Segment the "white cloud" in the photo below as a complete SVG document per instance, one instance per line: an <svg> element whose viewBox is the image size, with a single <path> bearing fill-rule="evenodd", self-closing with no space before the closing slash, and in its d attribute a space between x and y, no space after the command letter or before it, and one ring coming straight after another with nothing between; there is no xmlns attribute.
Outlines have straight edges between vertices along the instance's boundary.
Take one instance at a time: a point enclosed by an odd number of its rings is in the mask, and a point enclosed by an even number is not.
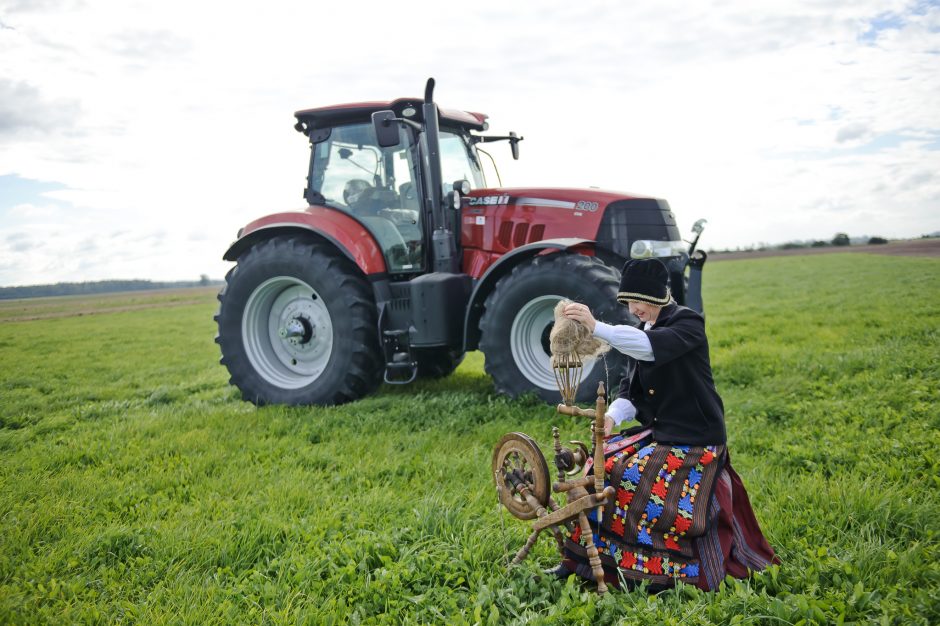
<svg viewBox="0 0 940 626"><path fill-rule="evenodd" d="M513 129L525 135L520 162L512 162L504 145L494 147L506 185L595 185L668 197L685 230L698 216L710 219L702 245L720 247L831 236L836 230L906 237L940 229L937 135L940 130L940 8L911 2L723 2L646 4L551 1L532 7L488 0L469 6L418 1L399 11L384 3L284 3L240 9L230 3L114 2L0 5L0 142L0 173L61 183L67 188L43 194L56 209L57 235L46 234L48 245L17 251L16 262L0 242L0 284L131 277L178 279L225 273L221 255L241 225L268 212L301 207L308 145L292 128L294 110L332 103L420 95L427 75L438 79L437 99L445 105L490 113L494 134ZM0 215L0 231L29 226L25 215ZM49 225L36 215L35 228Z"/></svg>
<svg viewBox="0 0 940 626"><path fill-rule="evenodd" d="M862 122L853 122L838 129L836 136L836 143L842 143L864 138L870 134L870 130L867 124Z"/></svg>
<svg viewBox="0 0 940 626"><path fill-rule="evenodd" d="M56 219L63 216L61 207L50 205L35 205L26 203L13 206L7 211L7 216L10 220L35 222L54 223Z"/></svg>

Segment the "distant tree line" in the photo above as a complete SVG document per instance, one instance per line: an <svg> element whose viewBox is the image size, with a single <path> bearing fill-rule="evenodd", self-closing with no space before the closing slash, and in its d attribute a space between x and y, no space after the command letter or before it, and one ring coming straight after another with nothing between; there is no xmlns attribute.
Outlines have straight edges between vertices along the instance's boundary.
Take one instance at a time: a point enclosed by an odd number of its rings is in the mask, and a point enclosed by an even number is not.
<svg viewBox="0 0 940 626"><path fill-rule="evenodd" d="M715 250L715 252L735 252L750 251L783 250L837 246L866 245L878 245L890 243L888 239L880 236L871 236L851 237L846 233L841 232L835 234L831 240L813 240L791 241L780 244L773 244L761 243L734 249ZM923 235L923 238L932 238L937 234Z"/></svg>
<svg viewBox="0 0 940 626"><path fill-rule="evenodd" d="M157 282L146 280L112 280L85 282L64 282L46 285L37 285L6 287L0 287L0 300L11 299L54 296L87 295L117 292L177 288L199 287L221 285L222 281L214 281L210 279L206 275L202 275L198 281L185 281Z"/></svg>

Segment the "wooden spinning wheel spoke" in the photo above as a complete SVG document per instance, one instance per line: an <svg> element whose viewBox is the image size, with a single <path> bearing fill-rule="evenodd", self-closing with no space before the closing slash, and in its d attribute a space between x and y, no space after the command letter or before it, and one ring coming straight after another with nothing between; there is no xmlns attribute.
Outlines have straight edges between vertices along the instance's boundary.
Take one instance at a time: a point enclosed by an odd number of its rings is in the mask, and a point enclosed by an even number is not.
<svg viewBox="0 0 940 626"><path fill-rule="evenodd" d="M547 464L539 448L531 438L521 433L509 433L502 438L494 450L492 466L495 479L500 490L500 501L518 519L532 519L537 517L539 509L547 505L550 493L550 483Z"/></svg>
<svg viewBox="0 0 940 626"><path fill-rule="evenodd" d="M531 490L534 481L533 472L527 468L526 460L517 451L513 451L504 461L502 468L502 473L504 480L505 486L511 490L514 496L519 496L519 492L515 485L518 483L524 483Z"/></svg>

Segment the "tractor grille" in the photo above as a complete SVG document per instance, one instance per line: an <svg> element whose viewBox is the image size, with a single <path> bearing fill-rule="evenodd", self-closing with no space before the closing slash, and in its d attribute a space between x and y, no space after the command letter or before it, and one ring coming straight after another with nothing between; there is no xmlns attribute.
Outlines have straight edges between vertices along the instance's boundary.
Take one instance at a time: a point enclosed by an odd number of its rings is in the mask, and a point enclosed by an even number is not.
<svg viewBox="0 0 940 626"><path fill-rule="evenodd" d="M636 198L620 200L610 203L606 208L598 230L596 240L599 249L611 251L624 260L630 258L630 247L634 241L641 239L661 241L676 241L681 239L674 217L667 201L653 198Z"/></svg>
<svg viewBox="0 0 940 626"><path fill-rule="evenodd" d="M410 304L410 282L404 282L394 283L390 283L391 299L388 303L388 307L394 311L408 311Z"/></svg>
<svg viewBox="0 0 940 626"><path fill-rule="evenodd" d="M503 248L507 249L516 248L529 243L542 240L544 238L545 224L538 224L532 225L528 222L521 222L505 221L500 226L497 235L497 241Z"/></svg>
<svg viewBox="0 0 940 626"><path fill-rule="evenodd" d="M513 222L509 221L505 221L500 224L499 231L497 235L497 241L502 247L507 249L511 247L511 241L513 226Z"/></svg>
<svg viewBox="0 0 940 626"><path fill-rule="evenodd" d="M391 299L387 302L386 309L386 313L387 317L383 325L384 329L398 329L409 328L411 314L410 311L411 291L409 282L392 282L390 285L390 291Z"/></svg>

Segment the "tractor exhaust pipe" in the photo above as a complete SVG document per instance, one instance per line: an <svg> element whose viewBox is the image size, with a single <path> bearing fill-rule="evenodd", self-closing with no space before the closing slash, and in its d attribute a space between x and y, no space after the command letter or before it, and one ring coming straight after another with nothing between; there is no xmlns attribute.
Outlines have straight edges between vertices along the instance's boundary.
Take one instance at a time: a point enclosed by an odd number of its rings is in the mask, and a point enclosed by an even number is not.
<svg viewBox="0 0 940 626"><path fill-rule="evenodd" d="M446 226L443 220L442 205L442 175L440 159L439 114L437 105L433 100L433 93L435 82L433 78L429 78L426 85L424 103L422 107L425 129L425 139L427 144L429 168L428 176L429 192L428 196L431 203L432 219L432 227L435 231Z"/></svg>
<svg viewBox="0 0 940 626"><path fill-rule="evenodd" d="M422 107L425 129L425 137L428 154L429 171L428 176L428 195L432 217L432 247L433 253L432 264L434 272L447 272L452 273L457 271L457 254L455 238L443 209L443 186L440 156L439 113L437 105L433 100L433 92L436 81L430 77L426 84L424 103Z"/></svg>

